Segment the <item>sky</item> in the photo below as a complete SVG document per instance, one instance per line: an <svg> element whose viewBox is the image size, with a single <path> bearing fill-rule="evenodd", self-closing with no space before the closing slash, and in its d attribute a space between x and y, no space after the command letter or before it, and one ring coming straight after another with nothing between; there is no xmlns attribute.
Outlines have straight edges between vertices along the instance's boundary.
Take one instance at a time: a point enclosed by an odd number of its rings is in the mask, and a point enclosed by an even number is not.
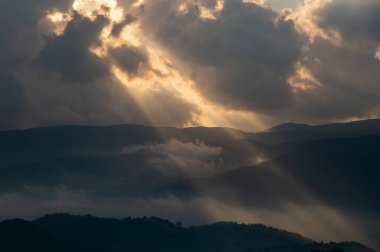
<svg viewBox="0 0 380 252"><path fill-rule="evenodd" d="M317 124L378 117L380 112L380 88L378 84L380 77L380 2L376 0L287 0L86 0L0 0L0 55L0 126L1 130L68 124L106 125L128 123L182 127L195 126L223 126L255 131L288 121Z"/></svg>

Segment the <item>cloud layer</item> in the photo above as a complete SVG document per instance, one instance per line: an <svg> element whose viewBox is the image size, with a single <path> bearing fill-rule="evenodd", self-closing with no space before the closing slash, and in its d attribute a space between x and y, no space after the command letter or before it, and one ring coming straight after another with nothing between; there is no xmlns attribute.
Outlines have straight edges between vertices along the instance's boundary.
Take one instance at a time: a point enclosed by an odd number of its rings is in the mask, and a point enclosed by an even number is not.
<svg viewBox="0 0 380 252"><path fill-rule="evenodd" d="M326 122L379 116L379 100L378 79L380 35L378 25L380 4L374 0L364 2L336 0L308 0L303 3L283 3L294 8L281 11L275 2L205 0L113 1L72 0L62 1L20 1L16 4L1 0L1 28L0 93L0 114L5 118L0 125L2 129L19 128L57 124L110 124L126 122L180 126L203 124L255 129L284 121L300 121L312 123Z"/></svg>

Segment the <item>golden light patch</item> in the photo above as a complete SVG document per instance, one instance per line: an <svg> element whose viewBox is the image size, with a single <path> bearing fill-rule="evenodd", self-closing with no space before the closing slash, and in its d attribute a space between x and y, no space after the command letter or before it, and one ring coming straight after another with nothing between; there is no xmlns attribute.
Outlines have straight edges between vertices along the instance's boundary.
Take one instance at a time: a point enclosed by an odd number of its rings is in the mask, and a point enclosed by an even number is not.
<svg viewBox="0 0 380 252"><path fill-rule="evenodd" d="M291 76L288 80L288 82L292 89L293 93L297 93L301 91L306 92L304 91L309 91L313 90L322 86L321 82L317 79L315 77L311 72L300 63L297 63L294 75Z"/></svg>
<svg viewBox="0 0 380 252"><path fill-rule="evenodd" d="M141 40L140 32L140 28L139 23L135 23L127 25L123 28L121 33L119 37L110 36L113 27L113 23L104 28L101 34L100 39L102 42L101 46L96 48L91 49L98 55L102 55L102 57L107 56L107 52L109 48L114 48L124 46L129 46L138 47L142 46L145 42Z"/></svg>
<svg viewBox="0 0 380 252"><path fill-rule="evenodd" d="M198 3L197 5L200 11L200 17L201 19L210 20L216 20L218 12L219 13L222 9L223 11L224 4L224 0L218 0L215 5L214 8L210 8L201 4ZM181 4L178 9L178 12L184 14L188 13L189 9L190 6L194 4L195 3L191 1L187 1L187 2Z"/></svg>
<svg viewBox="0 0 380 252"><path fill-rule="evenodd" d="M69 21L72 20L72 16L68 13L58 12L59 11L54 11L48 13L45 18L41 21L41 25L42 25L48 28L45 30L49 33L52 33L58 36L62 35Z"/></svg>
<svg viewBox="0 0 380 252"><path fill-rule="evenodd" d="M178 10L179 12L184 14L188 12L188 4L187 3L183 3L179 6Z"/></svg>
<svg viewBox="0 0 380 252"><path fill-rule="evenodd" d="M120 37L123 41L130 45L137 47L139 47L142 45L141 36L138 34L141 33L139 23L134 23L125 27L122 31Z"/></svg>
<svg viewBox="0 0 380 252"><path fill-rule="evenodd" d="M96 18L96 16L100 14L109 17L112 21L116 22L120 22L124 19L124 14L123 9L119 8L117 2L117 0L75 0L73 4L73 9L80 13L81 15L86 16L92 19Z"/></svg>
<svg viewBox="0 0 380 252"><path fill-rule="evenodd" d="M375 53L375 58L379 60L380 60L380 46L378 47L377 48L377 49Z"/></svg>
<svg viewBox="0 0 380 252"><path fill-rule="evenodd" d="M265 7L268 7L269 5L267 0L243 0L243 3L251 3Z"/></svg>
<svg viewBox="0 0 380 252"><path fill-rule="evenodd" d="M58 12L52 12L54 13L50 13L45 17L48 18L51 22L56 23L69 22L67 21L71 19L71 16L69 14Z"/></svg>
<svg viewBox="0 0 380 252"><path fill-rule="evenodd" d="M322 29L318 24L321 18L317 15L318 11L322 9L332 2L332 0L305 0L304 4L296 8L294 11L289 9L287 11L287 19L294 20L297 30L307 35L309 39L310 43L313 43L316 37L321 37L328 40L333 44L338 46L341 45L342 38L338 32L332 29Z"/></svg>
<svg viewBox="0 0 380 252"><path fill-rule="evenodd" d="M144 0L139 0L134 3L132 5L133 8L138 8L142 6L143 4L144 6Z"/></svg>
<svg viewBox="0 0 380 252"><path fill-rule="evenodd" d="M200 7L201 13L201 18L205 19L209 19L214 20L216 19L216 15L221 11L223 10L224 6L224 0L218 0L214 8L210 9L203 6Z"/></svg>

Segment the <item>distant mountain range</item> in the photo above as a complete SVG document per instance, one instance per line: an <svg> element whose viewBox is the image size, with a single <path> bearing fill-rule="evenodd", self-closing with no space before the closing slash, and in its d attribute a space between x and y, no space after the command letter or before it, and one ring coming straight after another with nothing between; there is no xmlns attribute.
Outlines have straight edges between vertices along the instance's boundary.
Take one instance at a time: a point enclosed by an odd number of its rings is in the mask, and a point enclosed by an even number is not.
<svg viewBox="0 0 380 252"><path fill-rule="evenodd" d="M355 121L351 122L312 126L306 124L288 123L277 126L265 131L254 134L253 138L259 141L270 143L276 143L295 142L331 138L338 138L355 137L367 135L376 135L380 134L380 119L371 119L369 120Z"/></svg>
<svg viewBox="0 0 380 252"><path fill-rule="evenodd" d="M145 213L157 217L156 212L169 219L173 212L178 220L187 215L186 207L173 210L163 204L149 205L166 200L173 200L182 206L207 199L211 199L226 205L251 212L267 210L281 212L294 205L306 209L322 206L347 216L349 222L360 223L360 234L370 246L380 249L378 230L380 224L380 182L380 119L315 126L289 123L277 126L263 132L251 133L225 128L208 128L202 127L181 129L166 127L152 127L137 125L122 125L105 127L89 126L62 126L12 131L0 131L0 218L39 216L47 212L63 212L87 213L99 213L103 216L114 216L115 210L120 204L125 204L124 209L133 209L125 215L138 216L142 201ZM199 216L188 217L187 221L190 225L195 217L197 223L210 217L200 211ZM46 231L50 236L52 244L62 237L52 236L51 230L34 233L46 239ZM34 229L39 221L31 222L17 222ZM240 251L236 250L182 250L187 251ZM251 250L257 247L244 247L249 251L273 251L267 250ZM6 225L13 221L2 223L2 231ZM305 251L297 247L291 251ZM107 202L98 209L100 202ZM176 226L177 230L188 230ZM60 220L65 217L54 216Z"/></svg>
<svg viewBox="0 0 380 252"><path fill-rule="evenodd" d="M153 127L138 125L121 125L104 127L92 126L61 126L9 131L0 131L0 154L2 159L6 158L14 153L45 152L45 154L60 152L54 156L66 154L100 152L106 151L110 153L117 151L126 146L150 143L164 142L171 139L175 139L186 142L193 142L197 140L207 143L229 141L240 139L247 139L254 140L263 144L274 144L309 141L321 139L336 138L346 138L370 135L380 135L380 119L367 120L344 123L313 126L302 124L289 123L277 126L266 131L255 133L250 133L228 128L208 128L204 127L186 128L182 129L166 127Z"/></svg>
<svg viewBox="0 0 380 252"><path fill-rule="evenodd" d="M248 252L252 251L287 252L334 251L357 252L375 252L359 243L352 242L338 243L317 243L300 235L260 225L251 225L221 222L205 226L184 227L180 224L174 224L168 221L156 218L124 219L108 219L89 216L78 216L63 214L56 215L48 215L31 222L18 219L5 221L0 223L0 244L2 252L23 252L27 251L50 252L123 252L127 251L140 252L151 252L156 251L171 252Z"/></svg>

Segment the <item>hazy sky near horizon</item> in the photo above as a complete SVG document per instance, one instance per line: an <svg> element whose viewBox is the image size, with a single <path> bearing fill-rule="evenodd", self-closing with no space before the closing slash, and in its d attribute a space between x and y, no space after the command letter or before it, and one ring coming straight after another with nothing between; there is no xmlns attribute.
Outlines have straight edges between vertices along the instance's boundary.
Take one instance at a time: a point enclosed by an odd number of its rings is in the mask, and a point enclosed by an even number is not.
<svg viewBox="0 0 380 252"><path fill-rule="evenodd" d="M174 126L225 126L254 131L287 121L310 123L324 123L378 117L380 113L380 33L378 24L380 20L380 2L376 0L357 1L351 0L216 0L23 0L16 1L0 0L0 53L0 117L0 129L14 129L63 124L104 124L135 123Z"/></svg>

